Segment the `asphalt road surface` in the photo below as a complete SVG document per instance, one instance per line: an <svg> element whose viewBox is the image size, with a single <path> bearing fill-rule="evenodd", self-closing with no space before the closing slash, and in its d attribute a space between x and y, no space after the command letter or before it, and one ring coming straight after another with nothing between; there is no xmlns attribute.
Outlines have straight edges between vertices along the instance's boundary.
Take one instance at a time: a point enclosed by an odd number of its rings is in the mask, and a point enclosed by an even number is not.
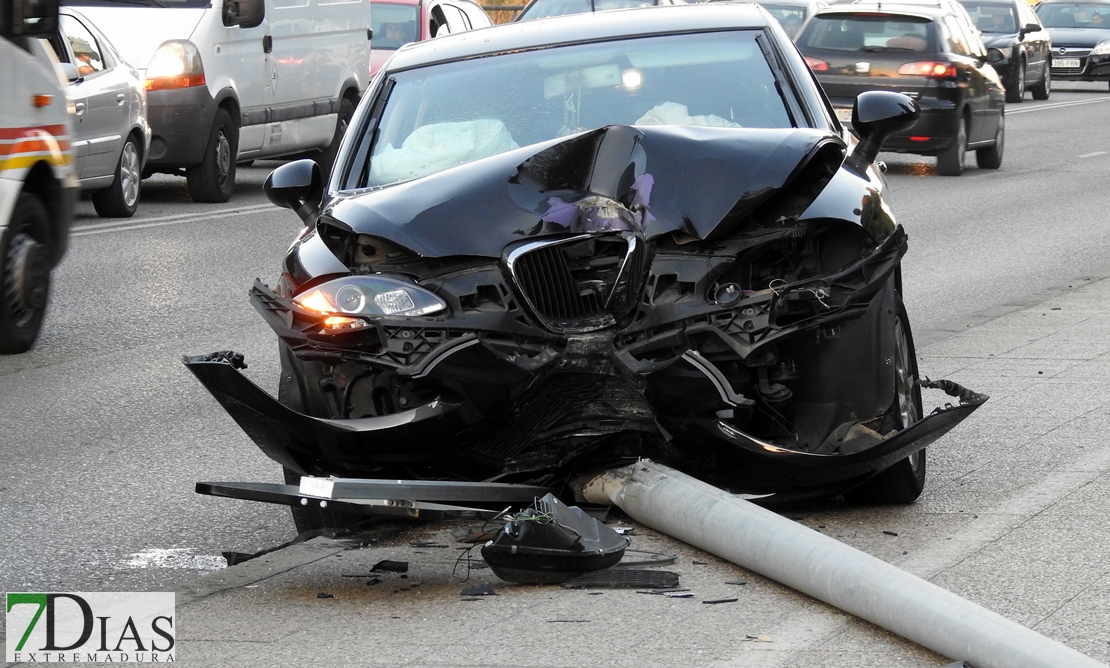
<svg viewBox="0 0 1110 668"><path fill-rule="evenodd" d="M138 216L122 222L97 218L88 199L81 201L68 255L56 272L51 305L40 341L31 352L0 361L0 591L147 591L167 588L221 566L221 550L252 552L288 541L295 535L286 508L194 495L195 480L279 481L280 469L259 451L181 365L180 356L230 349L246 353L249 375L265 388L277 387L276 339L248 303L247 290L255 278L275 279L281 257L300 225L294 214L267 204L260 187L273 162L240 169L235 198L222 206L190 203L183 178L157 177L146 182ZM970 167L959 179L936 176L933 159L886 154L893 210L910 232L910 251L904 263L907 305L919 342L937 339L948 326L978 312L1110 266L1104 249L1110 247L1104 182L1110 169L1110 96L1104 86L1059 84L1049 101L1008 105L1005 161L999 172ZM882 512L865 519L881 528Z"/></svg>

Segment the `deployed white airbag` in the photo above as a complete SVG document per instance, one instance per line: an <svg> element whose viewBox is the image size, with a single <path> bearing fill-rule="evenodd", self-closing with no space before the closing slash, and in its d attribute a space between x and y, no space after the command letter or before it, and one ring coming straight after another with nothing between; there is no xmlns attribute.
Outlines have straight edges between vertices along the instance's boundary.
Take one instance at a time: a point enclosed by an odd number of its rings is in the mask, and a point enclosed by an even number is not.
<svg viewBox="0 0 1110 668"><path fill-rule="evenodd" d="M370 174L371 183L380 185L413 179L469 162L518 148L502 121L494 119L479 119L472 121L439 123L426 125L416 129L404 141L399 149L387 143L372 160Z"/></svg>
<svg viewBox="0 0 1110 668"><path fill-rule="evenodd" d="M703 115L691 116L686 105L673 102L664 102L649 110L634 123L634 125L677 125L723 127L743 127L738 124L716 115Z"/></svg>

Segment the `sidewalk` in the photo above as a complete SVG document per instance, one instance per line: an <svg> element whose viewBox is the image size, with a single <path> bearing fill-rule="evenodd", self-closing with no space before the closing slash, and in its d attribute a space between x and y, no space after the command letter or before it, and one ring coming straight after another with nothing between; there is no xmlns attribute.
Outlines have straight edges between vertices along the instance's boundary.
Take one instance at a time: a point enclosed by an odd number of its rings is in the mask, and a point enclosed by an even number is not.
<svg viewBox="0 0 1110 668"><path fill-rule="evenodd" d="M445 522L354 539L315 538L195 580L177 590L177 656L180 663L199 666L577 666L782 668L933 667L952 661L740 568L637 525L631 549L676 556L676 563L661 568L677 572L692 598L645 595L633 589L567 589L557 585L523 586L500 581L487 569L467 569L464 545L451 532L476 522ZM921 371L932 378L949 378L992 399L930 450L926 494L910 507L860 508L831 505L786 512L793 519L894 564L1104 662L1110 662L1110 448L1110 383L1110 272L982 314L945 331L917 332ZM369 572L381 560L408 561L408 573ZM490 584L495 596L463 596L462 590ZM926 411L945 400L937 393L925 396ZM737 601L710 605L704 601L729 598Z"/></svg>

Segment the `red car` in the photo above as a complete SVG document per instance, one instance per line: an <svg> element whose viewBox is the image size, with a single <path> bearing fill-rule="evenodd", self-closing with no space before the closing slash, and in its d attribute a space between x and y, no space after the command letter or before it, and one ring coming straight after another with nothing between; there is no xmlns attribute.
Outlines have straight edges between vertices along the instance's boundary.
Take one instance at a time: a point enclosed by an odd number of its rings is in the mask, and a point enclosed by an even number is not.
<svg viewBox="0 0 1110 668"><path fill-rule="evenodd" d="M371 56L371 76L404 44L489 26L493 23L480 5L468 0L391 0L371 3L371 20L373 32Z"/></svg>

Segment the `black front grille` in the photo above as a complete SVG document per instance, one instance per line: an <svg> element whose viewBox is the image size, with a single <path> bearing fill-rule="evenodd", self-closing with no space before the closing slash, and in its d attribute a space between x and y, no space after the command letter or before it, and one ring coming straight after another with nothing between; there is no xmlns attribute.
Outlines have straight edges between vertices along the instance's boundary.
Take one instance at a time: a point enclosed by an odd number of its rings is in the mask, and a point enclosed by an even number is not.
<svg viewBox="0 0 1110 668"><path fill-rule="evenodd" d="M604 296L598 293L594 285L579 286L560 248L553 245L539 248L520 257L515 267L517 281L530 302L540 314L546 318L558 321L588 320L604 315Z"/></svg>
<svg viewBox="0 0 1110 668"><path fill-rule="evenodd" d="M583 237L528 244L512 256L510 267L515 282L524 299L538 316L550 327L558 331L578 332L601 328L613 324L616 318L625 313L638 301L648 258L643 241L628 233Z"/></svg>

